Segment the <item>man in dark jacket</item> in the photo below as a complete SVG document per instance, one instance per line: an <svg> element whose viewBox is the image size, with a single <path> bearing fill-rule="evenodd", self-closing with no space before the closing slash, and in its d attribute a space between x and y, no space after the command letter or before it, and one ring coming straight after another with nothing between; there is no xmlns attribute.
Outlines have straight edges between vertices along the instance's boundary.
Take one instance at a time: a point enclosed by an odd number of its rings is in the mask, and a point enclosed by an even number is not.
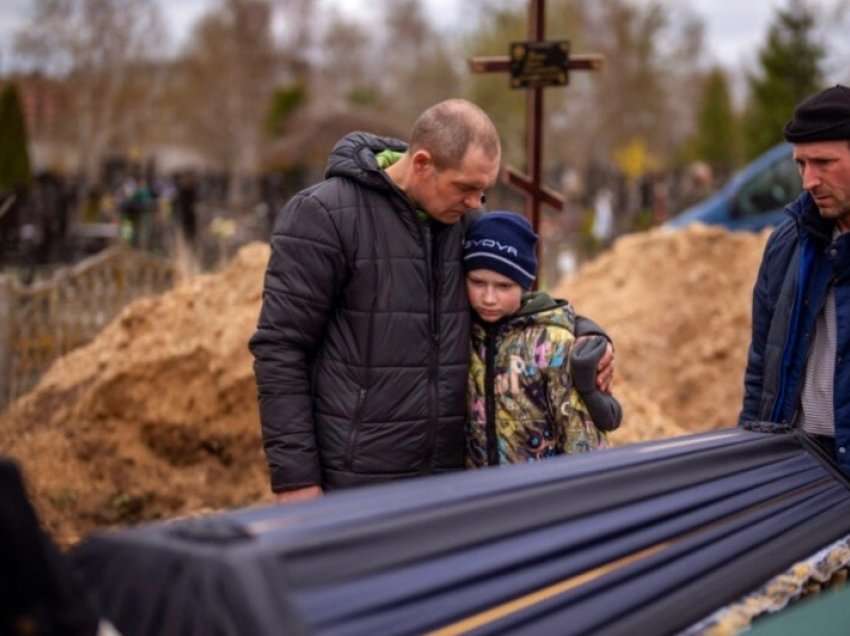
<svg viewBox="0 0 850 636"><path fill-rule="evenodd" d="M843 470L850 472L850 235L850 88L836 85L800 103L784 131L786 140L794 144L794 154L805 192L786 209L790 217L777 228L768 241L754 290L752 339L745 379L745 395L739 421L742 426L782 430L797 426L834 456Z"/></svg>
<svg viewBox="0 0 850 636"><path fill-rule="evenodd" d="M99 632L99 621L94 607L69 563L50 538L42 529L35 511L30 503L19 468L10 460L0 457L0 574L0 635L59 636L92 636L113 631L104 626Z"/></svg>
<svg viewBox="0 0 850 636"><path fill-rule="evenodd" d="M484 190L497 180L501 149L496 129L483 110L464 100L447 100L427 109L414 124L409 146L398 140L354 132L337 143L329 159L325 180L295 195L278 216L273 233L258 328L250 343L259 392L262 433L273 489L282 501L310 498L328 489L355 486L463 468L465 393L469 348L469 316L461 260L464 213L481 206Z"/></svg>

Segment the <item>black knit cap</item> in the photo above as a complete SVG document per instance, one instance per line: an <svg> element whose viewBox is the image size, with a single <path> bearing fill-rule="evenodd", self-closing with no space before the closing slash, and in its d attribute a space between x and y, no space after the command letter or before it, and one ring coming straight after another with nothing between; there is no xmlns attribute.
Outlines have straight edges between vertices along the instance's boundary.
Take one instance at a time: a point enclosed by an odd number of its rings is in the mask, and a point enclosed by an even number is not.
<svg viewBox="0 0 850 636"><path fill-rule="evenodd" d="M787 123L784 129L784 138L791 143L805 143L821 141L850 140L850 88L842 85L837 85L808 98L798 105L794 112L793 118Z"/></svg>

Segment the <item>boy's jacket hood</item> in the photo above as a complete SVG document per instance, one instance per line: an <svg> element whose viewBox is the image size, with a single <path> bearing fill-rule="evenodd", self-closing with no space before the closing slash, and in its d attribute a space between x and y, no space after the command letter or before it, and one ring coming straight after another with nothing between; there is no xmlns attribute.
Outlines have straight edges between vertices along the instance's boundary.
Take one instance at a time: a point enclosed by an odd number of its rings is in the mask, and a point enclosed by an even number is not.
<svg viewBox="0 0 850 636"><path fill-rule="evenodd" d="M508 322L512 325L515 321L530 322L543 325L562 326L572 330L574 319L572 308L566 300L553 298L545 292L536 291L527 293L523 296L521 308ZM568 311L557 311L564 308Z"/></svg>

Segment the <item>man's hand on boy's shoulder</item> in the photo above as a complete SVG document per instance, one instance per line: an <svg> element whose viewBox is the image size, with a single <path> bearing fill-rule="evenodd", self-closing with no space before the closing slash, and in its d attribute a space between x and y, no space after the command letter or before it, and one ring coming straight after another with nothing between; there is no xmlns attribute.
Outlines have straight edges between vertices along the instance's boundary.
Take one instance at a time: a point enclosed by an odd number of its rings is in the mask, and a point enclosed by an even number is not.
<svg viewBox="0 0 850 636"><path fill-rule="evenodd" d="M611 343L607 341L605 353L598 363L597 372L597 386L602 392L610 393L613 383L615 364L615 359L613 347Z"/></svg>

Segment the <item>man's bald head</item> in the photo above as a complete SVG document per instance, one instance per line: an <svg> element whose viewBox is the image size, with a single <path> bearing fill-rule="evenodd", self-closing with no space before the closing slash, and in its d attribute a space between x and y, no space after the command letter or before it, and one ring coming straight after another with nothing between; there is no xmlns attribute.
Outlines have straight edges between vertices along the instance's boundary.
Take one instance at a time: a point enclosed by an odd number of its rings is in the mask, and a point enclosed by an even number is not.
<svg viewBox="0 0 850 636"><path fill-rule="evenodd" d="M470 147L478 147L487 158L496 159L500 154L500 143L497 130L488 115L480 108L471 102L461 99L450 99L434 105L422 113L414 124L410 137L410 154L422 149L428 151L439 169L459 167Z"/></svg>

